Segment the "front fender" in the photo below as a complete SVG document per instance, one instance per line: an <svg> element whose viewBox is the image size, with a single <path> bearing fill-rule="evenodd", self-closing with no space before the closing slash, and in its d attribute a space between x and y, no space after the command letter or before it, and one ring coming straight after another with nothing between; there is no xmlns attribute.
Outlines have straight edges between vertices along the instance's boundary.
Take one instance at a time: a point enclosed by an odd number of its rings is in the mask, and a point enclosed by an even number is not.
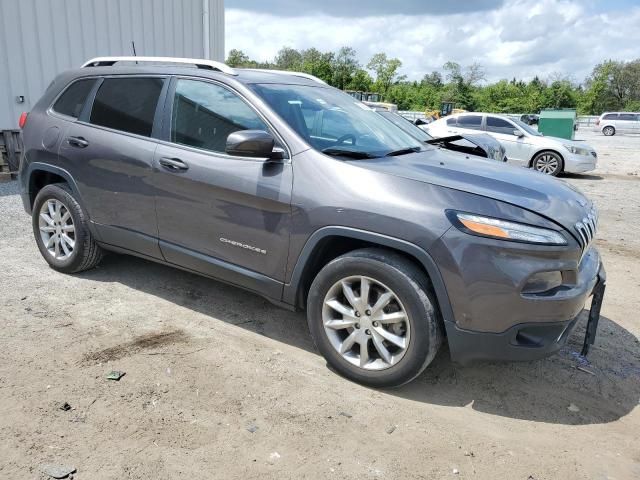
<svg viewBox="0 0 640 480"><path fill-rule="evenodd" d="M315 231L307 240L297 260L289 282L284 285L282 301L287 304L296 305L298 293L302 281L305 268L321 240L332 236L349 238L368 242L377 245L401 251L414 258L423 266L431 280L444 321L454 321L453 314L445 285L440 272L435 262L427 251L416 245L401 239L377 233L344 226L326 226Z"/></svg>

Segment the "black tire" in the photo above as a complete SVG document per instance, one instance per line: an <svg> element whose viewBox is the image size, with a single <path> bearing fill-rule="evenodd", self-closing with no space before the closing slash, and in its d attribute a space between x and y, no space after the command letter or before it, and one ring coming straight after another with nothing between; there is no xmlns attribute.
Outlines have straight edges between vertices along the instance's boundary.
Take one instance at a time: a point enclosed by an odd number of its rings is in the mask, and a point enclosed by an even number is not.
<svg viewBox="0 0 640 480"><path fill-rule="evenodd" d="M535 155L531 163L531 167L535 170L545 174L553 176L557 176L563 171L564 167L564 163L563 159L559 153L550 150L546 150L538 153ZM555 159L557 165L553 171L543 171L544 168L542 162L549 157Z"/></svg>
<svg viewBox="0 0 640 480"><path fill-rule="evenodd" d="M94 268L101 260L103 256L103 250L94 240L88 226L88 220L86 215L66 183L45 185L38 193L34 202L32 213L32 223L34 235L38 247L43 257L52 268L63 273L74 273ZM47 249L40 233L39 220L41 207L50 199L55 199L62 203L71 216L75 230L75 244L70 255L64 259L55 258Z"/></svg>
<svg viewBox="0 0 640 480"><path fill-rule="evenodd" d="M615 135L616 132L615 127L611 126L606 126L602 129L602 133L606 136L611 136Z"/></svg>
<svg viewBox="0 0 640 480"><path fill-rule="evenodd" d="M436 355L443 338L442 324L435 297L429 280L423 271L403 256L391 251L373 248L352 251L335 259L326 265L318 274L311 285L307 301L307 316L310 332L318 349L332 368L345 377L358 383L373 387L398 387L414 379L426 368ZM411 333L405 353L397 363L383 370L368 370L355 365L344 359L331 343L324 328L322 313L325 297L332 286L344 278L359 275L369 277L389 287L402 303L410 323Z"/></svg>

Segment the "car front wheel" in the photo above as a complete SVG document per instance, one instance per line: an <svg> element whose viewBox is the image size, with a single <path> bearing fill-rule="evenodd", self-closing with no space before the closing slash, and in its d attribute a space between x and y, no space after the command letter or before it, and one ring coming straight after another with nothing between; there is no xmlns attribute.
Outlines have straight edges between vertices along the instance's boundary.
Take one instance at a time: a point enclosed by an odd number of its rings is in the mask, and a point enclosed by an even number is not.
<svg viewBox="0 0 640 480"><path fill-rule="evenodd" d="M532 162L532 168L539 172L553 176L556 176L563 171L563 161L559 154L551 151L544 151L535 156Z"/></svg>
<svg viewBox="0 0 640 480"><path fill-rule="evenodd" d="M396 387L408 382L420 374L433 359L441 342L442 330L435 299L426 274L410 261L394 252L376 249L363 249L348 253L330 262L319 272L310 289L307 304L307 313L310 330L316 345L331 367L344 376L359 383L375 387Z"/></svg>

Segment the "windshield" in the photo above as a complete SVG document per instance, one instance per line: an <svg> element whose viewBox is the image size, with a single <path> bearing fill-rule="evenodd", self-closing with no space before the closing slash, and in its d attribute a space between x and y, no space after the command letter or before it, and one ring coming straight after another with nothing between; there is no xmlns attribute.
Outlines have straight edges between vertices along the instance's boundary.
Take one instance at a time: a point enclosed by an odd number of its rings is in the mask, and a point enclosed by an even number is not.
<svg viewBox="0 0 640 480"><path fill-rule="evenodd" d="M378 111L377 113L381 115L385 118L390 121L401 129L421 142L425 142L430 140L433 138L426 132L412 123L411 121L400 115L389 111Z"/></svg>
<svg viewBox="0 0 640 480"><path fill-rule="evenodd" d="M523 130L529 134L535 136L542 136L542 134L525 123L519 120L515 119L510 119L510 120Z"/></svg>
<svg viewBox="0 0 640 480"><path fill-rule="evenodd" d="M305 140L314 148L327 154L339 156L343 155L355 158L370 158L409 153L420 150L423 144L415 138L382 117L377 113L359 101L337 89L302 85L256 84L251 87L262 98Z"/></svg>

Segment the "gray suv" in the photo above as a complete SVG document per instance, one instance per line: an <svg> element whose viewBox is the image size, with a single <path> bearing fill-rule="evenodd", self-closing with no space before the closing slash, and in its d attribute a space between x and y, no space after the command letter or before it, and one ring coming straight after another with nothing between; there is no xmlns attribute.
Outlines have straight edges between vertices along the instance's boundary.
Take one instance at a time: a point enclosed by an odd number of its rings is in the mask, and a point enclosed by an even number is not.
<svg viewBox="0 0 640 480"><path fill-rule="evenodd" d="M421 142L352 97L306 74L230 68L223 64L205 60L107 57L90 60L81 68L60 74L23 122L24 156L20 171L24 207L31 216L36 243L45 260L56 270L70 274L95 267L105 251L135 255L213 278L253 291L284 307L306 310L309 328L318 349L337 372L357 382L377 387L402 385L414 378L431 362L443 342L447 342L452 360L464 363L481 359L527 360L541 358L559 350L573 329L589 295L594 295L586 331L583 353L593 343L604 287L604 272L599 254L592 244L598 218L592 202L562 181L482 158L472 160Z"/></svg>

